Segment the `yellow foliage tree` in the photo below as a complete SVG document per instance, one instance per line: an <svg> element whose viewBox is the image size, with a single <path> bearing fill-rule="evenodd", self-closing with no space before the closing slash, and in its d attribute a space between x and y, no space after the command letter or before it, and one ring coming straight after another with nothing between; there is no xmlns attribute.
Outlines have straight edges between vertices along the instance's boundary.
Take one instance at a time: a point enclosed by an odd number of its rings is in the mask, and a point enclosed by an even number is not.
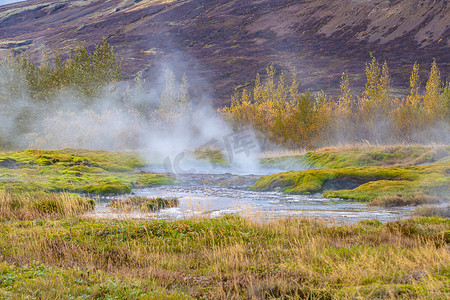
<svg viewBox="0 0 450 300"><path fill-rule="evenodd" d="M438 68L435 59L432 63L429 79L426 84L426 88L424 98L423 96L424 107L426 111L429 122L433 122L437 120L441 115L442 109L441 111L440 94L442 89L442 85L440 76L440 72Z"/></svg>
<svg viewBox="0 0 450 300"><path fill-rule="evenodd" d="M325 96L324 92L318 92L313 98L309 91L300 94L296 72L289 80L283 73L276 77L276 69L271 65L266 68L266 75L264 80L257 74L252 94L245 89L233 96L231 106L221 109L222 114L230 121L234 128L249 126L255 129L263 140L290 148L301 147L312 148L337 142L357 142L363 140L374 142L396 142L400 141L417 142L417 133L424 133L442 120L450 122L450 87L448 83L443 90L438 69L434 61L424 96L420 94L419 64L414 64L410 79L410 92L405 98L392 98L390 73L386 61L381 66L374 56L366 66L366 75L367 79L365 91L361 97L353 97L351 92L348 72L343 73L340 84L341 92L337 101Z"/></svg>
<svg viewBox="0 0 450 300"><path fill-rule="evenodd" d="M423 117L423 106L422 97L420 94L420 86L419 65L415 62L410 78L410 94L406 98L400 99L395 99L396 107L393 113L393 118L395 121L396 127L395 129L397 136L402 136L406 138L408 142L414 142L411 139L412 134L423 129L424 122Z"/></svg>
<svg viewBox="0 0 450 300"><path fill-rule="evenodd" d="M263 144L269 145L275 143L289 148L302 147L314 147L324 143L321 137L331 129L333 106L330 100L321 92L313 100L310 92L300 93L298 89L299 84L295 70L289 80L282 72L276 79L276 69L271 65L266 68L266 75L263 82L257 73L252 94L244 88L241 93L235 92L231 100L231 106L223 108L219 111L229 120L235 129L242 127L251 127L258 132Z"/></svg>

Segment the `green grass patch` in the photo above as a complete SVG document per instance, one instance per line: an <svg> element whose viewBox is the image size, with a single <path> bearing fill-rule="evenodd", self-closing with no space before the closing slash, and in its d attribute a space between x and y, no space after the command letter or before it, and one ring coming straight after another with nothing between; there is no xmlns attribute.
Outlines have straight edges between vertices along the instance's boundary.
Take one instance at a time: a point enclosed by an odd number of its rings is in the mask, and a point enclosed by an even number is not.
<svg viewBox="0 0 450 300"><path fill-rule="evenodd" d="M64 149L55 151L47 151L29 150L18 152L0 153L0 173L4 175L0 176L0 188L6 188L18 192L36 191L57 192L68 192L109 195L129 193L132 188L138 188L164 184L169 184L173 182L173 178L165 175L135 172L136 168L144 167L144 163L137 155L130 153L121 153L101 151L94 151L75 149Z"/></svg>
<svg viewBox="0 0 450 300"><path fill-rule="evenodd" d="M397 204L421 204L445 201L450 193L450 178L448 174L450 167L450 160L446 158L432 164L407 167L349 167L334 169L315 169L303 171L292 171L261 177L252 188L256 190L269 190L275 188L281 188L287 193L301 194L318 193L323 192L324 197L351 199L362 201L372 201L376 204L387 206Z"/></svg>

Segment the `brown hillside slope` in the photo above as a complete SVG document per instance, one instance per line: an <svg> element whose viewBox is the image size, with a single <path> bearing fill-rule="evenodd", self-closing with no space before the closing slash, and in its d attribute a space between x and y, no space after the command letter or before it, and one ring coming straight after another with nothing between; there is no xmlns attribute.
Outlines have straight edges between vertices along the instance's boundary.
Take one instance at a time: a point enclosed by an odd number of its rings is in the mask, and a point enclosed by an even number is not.
<svg viewBox="0 0 450 300"><path fill-rule="evenodd" d="M187 72L192 85L208 78L209 93L214 96L216 105L226 104L233 87L238 84L250 83L256 72L262 72L267 63L274 62L278 68L289 70L289 66L295 66L302 81L302 88L321 89L334 94L339 85L339 76L347 68L352 74L352 85L359 87L364 86L364 65L369 59L370 51L380 60L388 60L396 87L405 88L409 83L408 77L414 61L420 62L424 72L429 67L429 63L436 57L443 76L447 78L450 68L450 7L447 0L306 0L299 1L263 0L188 0L184 1L166 0L153 0L67 1L36 0L17 3L0 7L0 56L8 55L11 51L18 52L24 51L37 60L41 58L42 48L70 50L83 41L92 46L104 36L115 46L120 56L124 58L124 64L128 75L145 68L149 76L155 76L155 67L162 63L169 63L180 72Z"/></svg>

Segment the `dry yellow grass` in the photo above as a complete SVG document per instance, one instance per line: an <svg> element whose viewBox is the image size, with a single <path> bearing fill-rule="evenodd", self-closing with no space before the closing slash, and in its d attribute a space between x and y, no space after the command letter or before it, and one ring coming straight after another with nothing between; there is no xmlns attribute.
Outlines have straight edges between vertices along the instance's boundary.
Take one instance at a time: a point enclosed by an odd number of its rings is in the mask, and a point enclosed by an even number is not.
<svg viewBox="0 0 450 300"><path fill-rule="evenodd" d="M74 219L58 221L41 221L33 225L28 225L22 222L1 223L0 238L5 251L0 252L0 261L21 265L36 261L45 266L59 267L60 281L69 285L61 296L66 297L79 295L80 287L88 284L93 285L90 290L86 287L86 294L92 296L100 287L95 288L96 282L115 277L116 286L102 293L104 298L150 298L156 289L166 294L176 293L175 299L186 297L213 299L269 299L278 298L303 299L410 298L424 298L443 299L449 296L450 292L448 236L443 232L450 229L450 221L442 219L414 219L385 224L375 221L366 221L351 226L337 226L311 219L286 219L268 222L254 221L234 216L215 219L193 219L169 222L165 221L98 221ZM50 284L44 276L39 280L52 287L42 293L42 298L52 298L61 288ZM65 278L68 269L80 270L73 277ZM17 290L14 295L26 295L27 291Z"/></svg>
<svg viewBox="0 0 450 300"><path fill-rule="evenodd" d="M306 149L301 148L299 149L281 149L273 151L267 151L260 154L258 156L259 159L274 158L303 155L307 153Z"/></svg>
<svg viewBox="0 0 450 300"><path fill-rule="evenodd" d="M0 190L0 220L4 219L8 220L12 219L27 220L31 220L46 217L56 218L77 216L93 208L95 204L91 199L84 198L76 194L64 193L55 194L53 193L35 192L16 194L4 190Z"/></svg>
<svg viewBox="0 0 450 300"><path fill-rule="evenodd" d="M372 143L366 140L362 142L356 143L345 143L323 147L314 150L314 152L334 152L355 151L368 150L372 151L389 152L394 152L395 150L407 147L417 147L421 148L425 147L435 149L441 149L449 145L433 143L425 144L408 143L388 144L382 144Z"/></svg>

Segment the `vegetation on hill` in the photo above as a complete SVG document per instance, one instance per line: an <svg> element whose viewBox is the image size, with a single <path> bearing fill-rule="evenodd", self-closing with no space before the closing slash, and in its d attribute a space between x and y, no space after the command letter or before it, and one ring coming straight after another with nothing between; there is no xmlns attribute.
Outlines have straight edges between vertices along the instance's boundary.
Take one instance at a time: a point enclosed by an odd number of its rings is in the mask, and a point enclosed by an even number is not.
<svg viewBox="0 0 450 300"><path fill-rule="evenodd" d="M54 101L58 93L64 90L72 90L81 94L86 101L99 96L104 86L112 83L116 83L123 78L123 73L121 61L117 60L113 48L104 38L101 44L95 46L95 49L91 54L84 43L80 45L64 60L58 52L51 54L47 52L43 51L43 59L38 66L25 55L13 56L3 61L2 72L9 72L8 84L11 85L9 91L13 93L9 97L18 97L25 91L22 84L26 84L26 91L33 100L43 102L49 102Z"/></svg>
<svg viewBox="0 0 450 300"><path fill-rule="evenodd" d="M26 148L34 143L42 147L49 142L48 140L36 141L36 131L42 131L44 124L63 111L63 119L75 120L71 110L89 109L101 98L106 87L116 84L123 78L121 62L116 59L114 50L104 39L102 43L96 46L92 54L84 44L78 46L73 53L64 59L57 52L52 54L46 50L42 54L44 58L40 64L36 64L25 55L11 56L0 63L0 103L1 109L0 118L3 122L0 126L0 148L12 147L17 148ZM53 122L51 127L61 127Z"/></svg>
<svg viewBox="0 0 450 300"><path fill-rule="evenodd" d="M191 1L129 0L115 1L93 0L80 1L66 0L48 0L40 2L21 1L9 6L2 6L0 16L0 37L0 57L4 57L8 52L23 53L40 60L43 44L50 49L67 54L85 40L90 50L100 36L107 36L119 55L124 58L124 69L128 75L145 69L145 74L154 78L159 76L154 67L162 62L169 62L185 72L191 79L196 80L195 91L201 89L205 80L212 85L209 92L216 106L228 104L230 93L236 83L250 84L253 76L271 62L286 71L291 63L297 67L303 87L326 90L334 95L338 93L339 83L336 79L348 68L354 89L360 91L364 86L361 66L367 61L369 52L373 52L382 60L387 59L396 78L395 88L407 89L409 72L407 63L416 61L425 67L436 57L444 76L450 72L449 55L450 50L448 24L450 9L447 1L415 0L366 1L344 0L309 0L211 1L195 0Z"/></svg>
<svg viewBox="0 0 450 300"><path fill-rule="evenodd" d="M104 39L91 53L84 44L76 48L72 54L64 58L57 53L43 52L45 59L39 64L35 64L31 59L24 55L11 56L0 63L0 105L2 109L0 113L0 149L20 149L29 148L40 149L72 147L116 150L135 149L141 146L140 136L142 132L171 130L175 123L191 111L186 76L182 77L179 82L174 74L168 69L164 75L165 82L159 86L156 93L147 94L141 72L133 80L123 81L121 60L117 59L113 47Z"/></svg>
<svg viewBox="0 0 450 300"><path fill-rule="evenodd" d="M25 56L12 57L2 62L1 71L4 77L0 84L0 102L5 121L0 127L0 147L44 147L61 139L60 147L69 142L58 136L54 129L62 124L81 129L86 136L78 136L75 140L85 146L95 139L92 131L101 132L105 140L101 144L112 149L120 147L134 148L140 146L139 137L142 131L162 131L166 128L175 126L180 118L190 118L193 108L189 95L189 88L185 75L178 83L174 74L169 72L165 75L165 83L157 95L146 98L145 80L139 74L133 83L117 84L122 78L122 67L111 46L104 40L91 54L84 45L79 46L72 55L63 60L59 54L45 55L46 59L39 65L35 65ZM372 61L366 65L366 88L362 96L354 97L350 88L349 75L345 72L341 79L341 94L337 100L322 93L301 92L299 86L300 78L294 73L290 81L283 73L278 75L273 65L268 67L264 79L258 74L252 91L243 90L232 97L230 106L218 111L236 130L249 127L255 130L263 149L280 146L291 149L302 148L314 148L341 143L357 143L363 141L374 143L448 142L448 130L450 126L450 84L442 82L436 62L432 64L429 77L422 93L418 65L414 64L410 80L410 94L402 98L394 96L391 86L390 71L386 63L381 65L373 56ZM102 124L109 124L116 119L121 121L109 125L121 127L111 132L96 128ZM91 128L82 128L84 115L93 121ZM77 134L68 131L67 136Z"/></svg>

